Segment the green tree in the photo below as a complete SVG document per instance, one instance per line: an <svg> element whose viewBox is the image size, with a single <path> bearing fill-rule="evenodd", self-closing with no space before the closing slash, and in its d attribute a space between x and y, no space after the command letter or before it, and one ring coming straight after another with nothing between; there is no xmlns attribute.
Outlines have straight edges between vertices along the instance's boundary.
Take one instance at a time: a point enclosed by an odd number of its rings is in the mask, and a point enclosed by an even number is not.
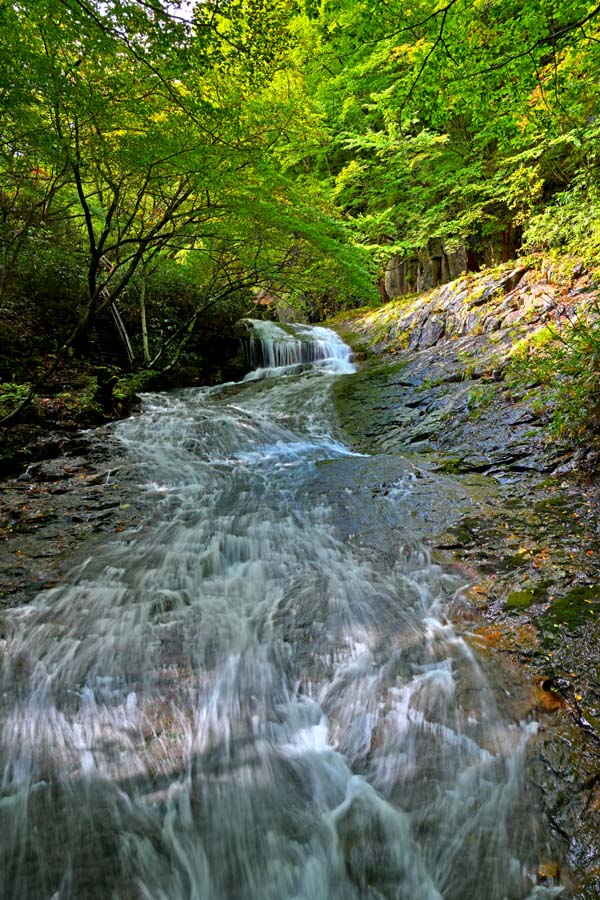
<svg viewBox="0 0 600 900"><path fill-rule="evenodd" d="M489 248L490 259L551 196L569 184L595 146L599 64L597 35L600 8L588 1L527 3L499 0L493 3L454 0L436 5L399 1L371 4L333 0L324 3L314 28L319 32L320 68L312 75L311 90L326 114L329 140L314 157L314 165L332 189L332 198L354 228L357 239L381 248L378 255L419 250L434 236L453 241L469 239Z"/></svg>
<svg viewBox="0 0 600 900"><path fill-rule="evenodd" d="M339 264L311 268L332 284L346 268L346 280L365 288L364 269L344 251L345 232L327 216L299 198L298 186L284 174L283 156L276 149L297 132L299 92L282 75L287 53L289 11L285 3L269 5L268 15L256 1L198 6L193 24L176 15L168 5L120 0L102 4L77 0L52 0L42 8L31 0L11 6L2 26L11 31L15 56L3 63L0 75L1 103L7 111L2 168L5 184L18 173L23 188L31 192L32 172L42 173L46 198L28 206L30 217L44 201L49 215L66 218L79 233L79 249L87 277L79 314L56 357L55 367L65 353L81 349L98 315L125 295L137 273L173 260L199 258L193 268L199 275L198 306L183 322L183 336L189 334L207 306L240 290L297 279L307 271L307 262L340 251ZM141 325L146 360L152 361L146 324ZM172 333L165 341L176 355L178 343ZM21 231L30 238L32 229L26 222ZM303 267L290 265L301 254ZM19 238L13 240L13 252L19 253ZM145 317L143 296L139 316Z"/></svg>

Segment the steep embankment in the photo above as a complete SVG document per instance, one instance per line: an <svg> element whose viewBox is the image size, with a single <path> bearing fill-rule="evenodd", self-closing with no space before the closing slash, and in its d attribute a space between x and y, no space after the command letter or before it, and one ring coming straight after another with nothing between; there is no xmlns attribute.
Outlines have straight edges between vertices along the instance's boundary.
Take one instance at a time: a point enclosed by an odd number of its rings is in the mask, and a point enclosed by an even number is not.
<svg viewBox="0 0 600 900"><path fill-rule="evenodd" d="M570 863L580 875L571 897L598 897L600 890L600 688L597 676L600 651L600 492L593 472L597 463L596 447L557 440L551 433L550 389L528 365L529 351L550 328L558 331L593 308L598 293L593 278L575 263L555 269L514 265L460 279L420 297L404 299L348 316L335 325L363 359L359 373L339 383L338 404L344 426L360 450L410 459L425 497L417 524L437 555L461 569L470 586L455 608L476 643L490 653L503 652L514 656L530 670L531 694L542 725L539 778L551 820L569 840Z"/></svg>
<svg viewBox="0 0 600 900"><path fill-rule="evenodd" d="M527 345L554 329L559 330L593 305L598 295L593 279L578 266L560 281L552 279L552 272L514 266L464 278L419 297L396 301L374 311L362 312L337 324L347 339L386 359L393 368L381 375L395 402L391 418L386 402L376 404L367 428L372 447L435 450L443 454L446 470L502 474L526 471L553 471L563 464L571 468L594 462L591 451L573 456L573 447L548 440L548 389L527 366ZM371 369L365 369L365 383L372 383Z"/></svg>

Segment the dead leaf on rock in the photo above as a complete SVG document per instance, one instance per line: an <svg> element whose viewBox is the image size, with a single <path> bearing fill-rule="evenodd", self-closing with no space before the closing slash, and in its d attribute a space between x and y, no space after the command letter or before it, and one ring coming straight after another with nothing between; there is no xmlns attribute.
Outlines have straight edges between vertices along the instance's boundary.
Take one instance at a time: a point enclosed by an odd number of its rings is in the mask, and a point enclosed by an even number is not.
<svg viewBox="0 0 600 900"><path fill-rule="evenodd" d="M542 677L536 684L536 698L538 707L547 712L555 712L565 708L567 704L564 698L557 692L553 690L544 688L543 685L547 679Z"/></svg>
<svg viewBox="0 0 600 900"><path fill-rule="evenodd" d="M548 861L538 865L537 876L540 881L552 879L557 880L560 874L560 867L556 862L552 861Z"/></svg>

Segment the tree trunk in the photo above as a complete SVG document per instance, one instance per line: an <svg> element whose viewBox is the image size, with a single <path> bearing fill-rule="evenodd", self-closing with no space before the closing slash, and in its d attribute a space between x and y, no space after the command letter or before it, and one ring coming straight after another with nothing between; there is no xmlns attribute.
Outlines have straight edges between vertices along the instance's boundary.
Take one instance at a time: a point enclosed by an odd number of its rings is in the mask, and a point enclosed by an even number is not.
<svg viewBox="0 0 600 900"><path fill-rule="evenodd" d="M140 291L139 303L141 323L142 340L143 346L143 355L145 364L149 366L151 359L149 345L145 300L146 296L146 280L145 275L142 275Z"/></svg>

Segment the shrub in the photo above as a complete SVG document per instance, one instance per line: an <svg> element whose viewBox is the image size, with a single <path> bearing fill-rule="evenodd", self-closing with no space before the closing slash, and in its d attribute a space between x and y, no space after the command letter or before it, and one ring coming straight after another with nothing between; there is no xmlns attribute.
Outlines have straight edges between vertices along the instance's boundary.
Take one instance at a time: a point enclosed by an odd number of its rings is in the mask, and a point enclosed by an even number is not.
<svg viewBox="0 0 600 900"><path fill-rule="evenodd" d="M0 417L6 416L15 409L15 407L25 399L29 393L31 385L27 383L23 383L19 384L10 382L0 383Z"/></svg>
<svg viewBox="0 0 600 900"><path fill-rule="evenodd" d="M546 327L514 347L509 375L514 380L536 385L538 408L540 400L549 415L550 432L556 437L566 437L583 442L596 438L600 432L600 309L596 302L586 314L582 313L561 330Z"/></svg>

